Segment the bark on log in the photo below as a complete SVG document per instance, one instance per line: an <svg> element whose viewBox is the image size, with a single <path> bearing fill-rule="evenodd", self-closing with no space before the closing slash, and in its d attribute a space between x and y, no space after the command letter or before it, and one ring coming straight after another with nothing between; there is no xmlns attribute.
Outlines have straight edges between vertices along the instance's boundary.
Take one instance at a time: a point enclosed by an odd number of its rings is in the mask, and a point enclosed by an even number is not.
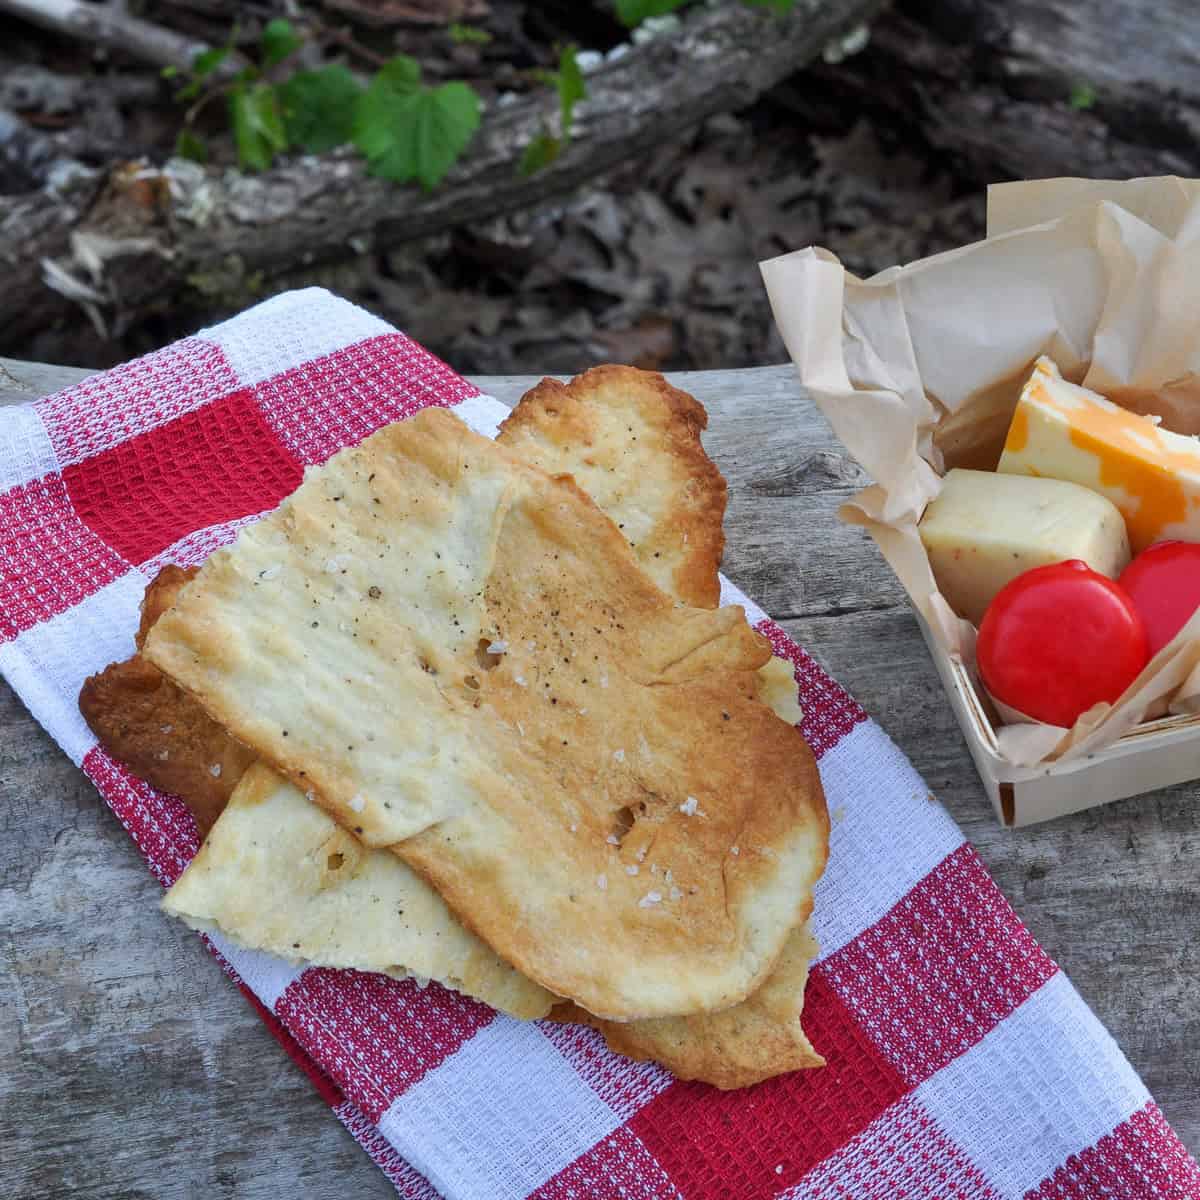
<svg viewBox="0 0 1200 1200"><path fill-rule="evenodd" d="M904 0L873 23L868 50L836 66L821 66L787 87L787 101L804 116L820 117L850 105L918 130L934 150L955 156L968 176L984 181L1064 175L1111 178L1164 174L1200 175L1200 28L1194 0Z"/></svg>
<svg viewBox="0 0 1200 1200"><path fill-rule="evenodd" d="M126 11L124 5L112 0L108 3L94 3L87 0L0 0L0 10L51 31L84 41L93 46L124 54L158 66L173 66L183 70L189 67L197 55L209 48L208 44L165 27L148 22ZM227 74L246 63L239 56L230 55L218 69L218 74Z"/></svg>
<svg viewBox="0 0 1200 1200"><path fill-rule="evenodd" d="M336 254L369 238L390 244L518 209L574 187L634 155L645 153L715 113L745 107L771 86L812 59L831 41L878 10L881 0L800 0L787 17L733 4L695 11L676 35L654 39L588 76L588 99L578 107L574 137L554 163L531 177L519 176L515 166L530 138L554 123L557 101L548 91L488 113L468 154L440 187L429 194L367 176L361 161L346 153L300 158L256 176L174 160L161 171L117 167L102 179L78 177L58 191L0 198L0 263L6 268L6 313L0 348L20 345L33 331L69 311L64 297L46 286L42 261L50 258L103 300L89 302L92 319L102 315L115 327L177 299L189 286L210 292Z"/></svg>

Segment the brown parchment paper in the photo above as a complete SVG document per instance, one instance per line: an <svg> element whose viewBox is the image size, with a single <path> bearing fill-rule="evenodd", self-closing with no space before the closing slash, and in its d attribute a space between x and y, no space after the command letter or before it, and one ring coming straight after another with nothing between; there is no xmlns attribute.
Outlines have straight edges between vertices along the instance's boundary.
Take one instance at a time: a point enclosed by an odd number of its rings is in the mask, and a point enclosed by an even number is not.
<svg viewBox="0 0 1200 1200"><path fill-rule="evenodd" d="M809 248L759 264L776 320L804 386L824 412L840 439L876 482L841 509L842 518L868 529L941 646L973 668L974 628L955 616L937 590L916 525L950 466L994 469L1023 382L1041 353L1053 358L1065 376L1134 411L1156 414L1175 432L1200 435L1200 181L1167 177L1118 181L1063 179L996 185L988 192L988 236L976 243L859 280L825 250ZM1171 713L1200 712L1200 620L1198 613L1113 705L1096 705L1068 730L1037 723L1006 709L996 736L1001 755L1017 766L1072 759L1102 749L1142 721Z"/></svg>

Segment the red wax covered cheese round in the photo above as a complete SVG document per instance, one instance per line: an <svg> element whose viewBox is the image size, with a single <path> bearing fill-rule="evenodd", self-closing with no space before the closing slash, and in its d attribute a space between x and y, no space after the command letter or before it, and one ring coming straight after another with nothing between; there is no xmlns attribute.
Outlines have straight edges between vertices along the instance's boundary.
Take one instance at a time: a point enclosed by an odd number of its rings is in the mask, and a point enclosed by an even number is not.
<svg viewBox="0 0 1200 1200"><path fill-rule="evenodd" d="M1148 639L1142 619L1121 586L1077 559L1027 570L999 591L988 608L980 625L976 655L981 678L993 697L1037 720L1067 728L1098 701L1114 702L1149 661Z"/></svg>
<svg viewBox="0 0 1200 1200"><path fill-rule="evenodd" d="M1200 606L1200 544L1177 541L1163 541L1150 546L1136 557L1120 576L1119 581L1136 607L1146 628L1151 656L1155 654L1172 639Z"/></svg>

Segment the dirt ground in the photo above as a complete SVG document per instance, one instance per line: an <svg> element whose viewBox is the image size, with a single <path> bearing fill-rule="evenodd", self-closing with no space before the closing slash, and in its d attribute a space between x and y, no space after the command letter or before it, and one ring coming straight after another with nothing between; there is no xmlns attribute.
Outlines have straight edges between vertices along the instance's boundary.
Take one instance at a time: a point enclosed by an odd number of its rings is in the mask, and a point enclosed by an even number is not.
<svg viewBox="0 0 1200 1200"><path fill-rule="evenodd" d="M983 212L980 183L938 160L911 130L833 105L820 126L798 116L788 98L807 85L803 72L745 111L714 118L688 136L537 209L391 249L361 253L336 264L290 273L258 293L217 299L189 294L167 312L106 341L83 319L45 330L9 352L36 360L104 366L154 348L277 290L318 283L358 302L414 336L461 371L473 373L569 372L603 360L674 369L735 367L783 360L756 266L761 259L809 244L827 246L857 273L865 274L982 236ZM562 13L532 20L525 4L478 1L478 21L494 38L484 50L449 44L438 25L376 29L372 35L422 58L430 72L476 73L481 91L523 87L530 67L548 64L564 31L586 46L597 30ZM24 117L61 140L87 162L136 153L161 162L179 121L168 97L89 113L46 98L46 80ZM0 107L12 107L14 80L50 70L59 78L113 74L118 68L48 34L0 25ZM6 189L15 190L21 182L10 172Z"/></svg>

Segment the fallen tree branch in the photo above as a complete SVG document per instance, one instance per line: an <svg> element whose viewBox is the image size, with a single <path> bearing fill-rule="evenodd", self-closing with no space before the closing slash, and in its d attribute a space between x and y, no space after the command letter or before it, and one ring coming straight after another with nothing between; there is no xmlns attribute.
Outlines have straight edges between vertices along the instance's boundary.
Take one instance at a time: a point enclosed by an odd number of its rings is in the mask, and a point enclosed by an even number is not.
<svg viewBox="0 0 1200 1200"><path fill-rule="evenodd" d="M1063 175L1109 178L1164 174L1200 175L1200 32L1192 0L1094 0L903 0L874 24L867 50L835 66L820 66L786 87L779 98L805 119L822 121L832 110L853 111L909 129L983 181Z"/></svg>
<svg viewBox="0 0 1200 1200"><path fill-rule="evenodd" d="M117 168L85 204L79 186L67 195L0 198L0 262L8 263L3 346L13 346L67 310L66 277L103 298L109 327L118 332L132 319L178 301L187 287L211 295L245 294L247 278L263 279L314 260L343 255L370 239L382 244L399 242L525 207L594 178L597 173L661 146L714 113L745 107L781 78L807 63L837 36L874 14L880 0L800 0L784 18L736 4L697 10L674 36L656 38L588 76L588 100L577 108L575 133L557 161L530 178L515 169L528 141L553 121L556 97L544 92L489 112L468 154L433 193L398 186L367 175L362 162L344 151L323 158L302 157L256 176L174 160L162 170ZM103 263L81 262L72 248L72 234L108 239ZM46 286L43 259L54 260L54 289Z"/></svg>
<svg viewBox="0 0 1200 1200"><path fill-rule="evenodd" d="M71 75L57 73L37 65L0 59L0 106L19 112L37 112L57 115L70 113L96 103L111 105L151 104L161 96L161 80L149 74Z"/></svg>
<svg viewBox="0 0 1200 1200"><path fill-rule="evenodd" d="M118 0L111 0L107 3L90 3L85 0L0 0L0 10L48 30L110 51L123 53L156 66L173 66L181 70L188 70L197 55L210 47L206 43L129 14ZM221 65L220 71L232 73L245 64L245 60L232 53Z"/></svg>

